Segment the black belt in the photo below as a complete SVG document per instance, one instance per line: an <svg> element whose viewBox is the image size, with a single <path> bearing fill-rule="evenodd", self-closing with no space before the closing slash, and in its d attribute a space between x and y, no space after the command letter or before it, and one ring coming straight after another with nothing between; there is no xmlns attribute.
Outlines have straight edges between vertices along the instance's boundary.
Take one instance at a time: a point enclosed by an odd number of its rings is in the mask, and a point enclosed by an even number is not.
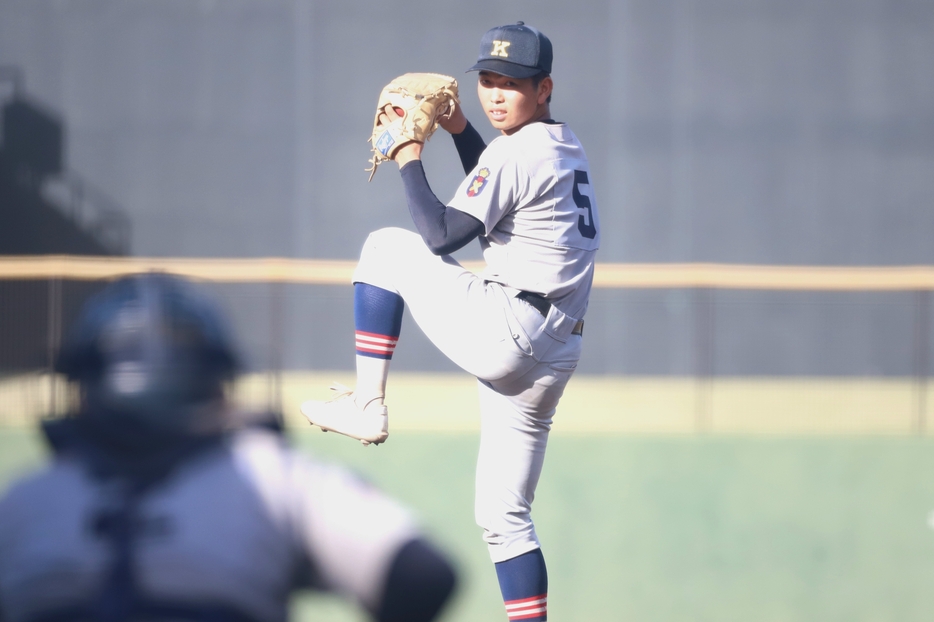
<svg viewBox="0 0 934 622"><path fill-rule="evenodd" d="M535 309L540 312L543 317L547 317L550 309L552 305L547 299L540 295L526 291L520 291L515 297L523 300L530 304ZM570 334L580 336L582 335L584 320L578 320Z"/></svg>

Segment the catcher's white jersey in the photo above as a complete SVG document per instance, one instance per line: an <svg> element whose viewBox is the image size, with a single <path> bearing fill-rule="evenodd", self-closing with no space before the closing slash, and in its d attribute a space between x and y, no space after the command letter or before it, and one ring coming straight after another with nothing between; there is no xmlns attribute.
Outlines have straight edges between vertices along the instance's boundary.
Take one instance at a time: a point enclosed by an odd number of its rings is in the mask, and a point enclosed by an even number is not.
<svg viewBox="0 0 934 622"><path fill-rule="evenodd" d="M340 467L318 463L287 448L278 436L258 429L237 433L228 444L184 463L172 476L144 495L137 505L132 552L138 585L144 597L158 603L217 603L249 620L287 620L288 593L298 587L315 587L336 592L365 604L378 603L390 563L403 545L417 534L408 511ZM28 620L48 611L79 610L87 600L99 594L113 568L113 538L101 537L101 522L121 496L119 489L91 478L79 462L61 458L45 470L13 487L0 504L0 618L5 622Z"/></svg>
<svg viewBox="0 0 934 622"><path fill-rule="evenodd" d="M518 289L541 294L567 315L578 318L585 316L591 288L595 253L599 246L599 218L586 154L576 136L565 124L531 123L509 136L499 136L488 145L475 168L462 184L448 205L473 216L485 224L485 236L480 239L487 267L483 275L485 279Z"/></svg>

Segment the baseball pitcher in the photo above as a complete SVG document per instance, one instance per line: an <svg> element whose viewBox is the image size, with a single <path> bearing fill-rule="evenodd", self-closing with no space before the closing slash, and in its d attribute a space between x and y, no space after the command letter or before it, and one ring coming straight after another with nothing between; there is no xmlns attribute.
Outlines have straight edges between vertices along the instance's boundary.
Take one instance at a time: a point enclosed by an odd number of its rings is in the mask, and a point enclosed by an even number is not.
<svg viewBox="0 0 934 622"><path fill-rule="evenodd" d="M583 331L601 228L586 153L568 125L551 118L553 44L543 33L521 22L490 29L481 39L479 59L468 71L478 71L477 91L484 113L500 135L487 146L460 108L455 80L435 74L406 74L387 86L379 99L372 138L374 153L372 173L381 162L391 159L398 163L411 216L418 234L394 227L375 231L366 239L355 274L356 388L337 387L333 401L303 403L302 412L312 424L374 445L388 438L388 411L384 398L390 362L399 337L404 306L434 344L465 371L477 377L481 412L481 442L476 471L475 514L494 562L509 620L547 620L547 578L545 562L530 514L555 410L580 357ZM431 191L421 160L424 144L438 125L451 134L467 176L447 205ZM481 275L472 274L448 255L478 238L486 265Z"/></svg>

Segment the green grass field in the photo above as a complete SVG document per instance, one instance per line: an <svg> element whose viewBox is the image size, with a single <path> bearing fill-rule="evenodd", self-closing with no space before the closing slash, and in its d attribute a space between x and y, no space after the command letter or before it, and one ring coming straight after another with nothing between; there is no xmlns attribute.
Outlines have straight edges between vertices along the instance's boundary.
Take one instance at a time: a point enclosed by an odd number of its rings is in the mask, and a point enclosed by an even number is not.
<svg viewBox="0 0 934 622"><path fill-rule="evenodd" d="M575 375L563 396L554 428L556 433L583 435L643 435L688 434L701 431L719 434L814 435L840 434L881 435L932 434L934 415L934 381L920 382L914 377L724 377L703 379L687 376ZM393 431L474 433L478 430L478 399L475 379L465 373L394 372L386 394L391 409ZM307 399L330 399L329 385L334 381L353 387L355 376L348 371L288 371L275 376L259 373L242 376L232 392L236 401L249 409L273 408L285 414L288 422L301 428L306 425L298 406ZM56 407L62 412L68 403L65 382L40 373L0 377L0 425L22 425L38 418Z"/></svg>
<svg viewBox="0 0 934 622"><path fill-rule="evenodd" d="M934 532L930 523L934 509L934 440L913 437L628 436L553 436L534 512L549 565L551 620L581 620L797 622L927 621L934 609ZM505 620L493 571L471 515L475 434L397 431L384 446L365 448L343 437L306 431L294 436L296 443L311 453L349 464L416 508L429 531L460 563L462 587L445 621ZM0 428L0 487L42 459L43 449L33 433L23 428ZM310 596L296 599L293 619L331 622L364 620L360 613L332 599Z"/></svg>

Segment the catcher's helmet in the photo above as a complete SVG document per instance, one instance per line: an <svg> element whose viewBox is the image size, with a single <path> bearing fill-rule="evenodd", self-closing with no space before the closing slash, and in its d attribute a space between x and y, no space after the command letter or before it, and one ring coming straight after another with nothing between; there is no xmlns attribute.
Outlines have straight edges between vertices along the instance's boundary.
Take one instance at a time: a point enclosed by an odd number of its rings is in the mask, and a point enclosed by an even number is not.
<svg viewBox="0 0 934 622"><path fill-rule="evenodd" d="M55 369L81 385L84 411L90 416L129 417L154 428L184 430L196 423L190 420L193 408L223 396L223 383L233 378L239 367L232 341L220 310L183 279L163 274L151 274L121 278L88 301L60 350Z"/></svg>

